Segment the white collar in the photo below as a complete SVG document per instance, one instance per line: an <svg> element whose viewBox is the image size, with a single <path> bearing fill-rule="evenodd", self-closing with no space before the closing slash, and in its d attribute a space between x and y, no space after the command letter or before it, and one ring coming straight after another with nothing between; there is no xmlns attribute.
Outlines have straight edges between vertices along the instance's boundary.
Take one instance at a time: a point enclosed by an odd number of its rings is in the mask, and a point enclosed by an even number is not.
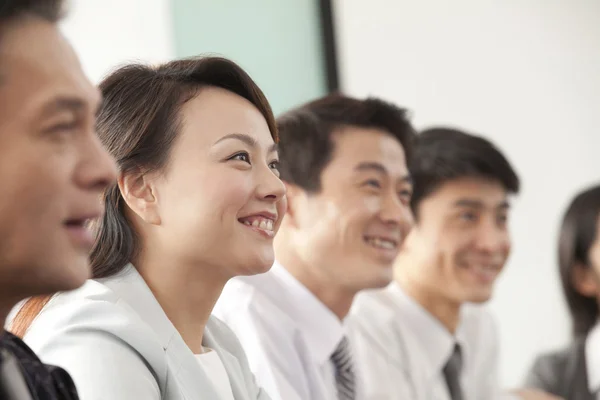
<svg viewBox="0 0 600 400"><path fill-rule="evenodd" d="M595 393L600 387L600 364L599 360L600 348L600 324L597 323L588 334L585 343L585 360L587 372L588 386L590 393Z"/></svg>
<svg viewBox="0 0 600 400"><path fill-rule="evenodd" d="M415 336L418 341L422 344L422 350L429 363L432 368L430 378L434 378L437 374L441 372L454 350L455 345L458 343L461 347L463 358L465 365L468 358L468 353L467 342L462 319L460 316L456 332L454 336L446 329L441 322L403 290L397 282L393 282L385 289L390 295L395 305L402 310L401 317L403 326L410 327L411 332L418 332Z"/></svg>
<svg viewBox="0 0 600 400"><path fill-rule="evenodd" d="M293 316L298 328L306 340L312 354L318 364L323 365L327 363L344 335L344 328L343 324L333 312L324 304L307 288L294 277L281 265L276 261L271 270L271 273L280 280L288 296L295 300L289 303L294 305Z"/></svg>

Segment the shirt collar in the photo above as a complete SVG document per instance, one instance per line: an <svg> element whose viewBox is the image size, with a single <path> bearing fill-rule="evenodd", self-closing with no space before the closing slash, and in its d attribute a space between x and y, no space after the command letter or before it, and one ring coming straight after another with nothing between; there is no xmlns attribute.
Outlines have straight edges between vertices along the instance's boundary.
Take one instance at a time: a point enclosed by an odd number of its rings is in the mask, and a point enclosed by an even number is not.
<svg viewBox="0 0 600 400"><path fill-rule="evenodd" d="M275 262L271 270L275 277L278 278L285 288L288 295L294 299L293 304L296 305L294 312L294 318L302 335L306 340L312 354L318 364L322 365L329 361L331 356L335 350L344 335L344 326L337 316L327 307L307 288L294 277L279 263Z"/></svg>
<svg viewBox="0 0 600 400"><path fill-rule="evenodd" d="M468 351L464 328L460 317L458 327L454 336L444 327L442 323L405 292L398 283L393 282L386 289L389 293L397 307L402 310L401 317L403 326L410 327L411 332L416 332L416 338L418 342L422 344L422 349L423 353L432 368L431 373L432 378L442 371L453 352L456 344L460 345L464 360L468 359L465 353Z"/></svg>
<svg viewBox="0 0 600 400"><path fill-rule="evenodd" d="M585 342L585 360L587 372L588 386L590 393L595 393L600 387L600 363L595 362L600 354L600 325L596 324L592 329L588 335Z"/></svg>

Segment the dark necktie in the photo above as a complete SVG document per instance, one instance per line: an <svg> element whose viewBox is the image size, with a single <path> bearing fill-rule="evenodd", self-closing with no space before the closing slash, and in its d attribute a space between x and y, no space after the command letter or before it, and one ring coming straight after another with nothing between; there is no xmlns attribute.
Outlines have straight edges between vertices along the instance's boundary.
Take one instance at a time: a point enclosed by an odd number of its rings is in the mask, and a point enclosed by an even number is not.
<svg viewBox="0 0 600 400"><path fill-rule="evenodd" d="M355 379L354 366L349 342L347 338L343 337L338 346L331 357L331 360L335 366L336 374L336 385L339 400L355 400Z"/></svg>
<svg viewBox="0 0 600 400"><path fill-rule="evenodd" d="M460 382L460 378L462 367L462 358L460 346L456 344L453 352L446 364L443 370L443 372L448 388L450 396L452 400L464 400Z"/></svg>

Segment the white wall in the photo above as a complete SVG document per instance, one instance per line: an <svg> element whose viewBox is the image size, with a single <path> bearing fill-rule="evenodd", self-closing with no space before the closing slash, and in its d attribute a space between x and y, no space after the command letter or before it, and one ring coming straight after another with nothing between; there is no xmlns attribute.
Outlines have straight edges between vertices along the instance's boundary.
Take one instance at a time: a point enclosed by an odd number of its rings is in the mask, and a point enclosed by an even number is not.
<svg viewBox="0 0 600 400"><path fill-rule="evenodd" d="M555 256L557 228L562 211L575 191L600 179L600 2L593 0L491 0L487 1L475 0L339 0L335 3L343 89L354 95L378 95L412 108L418 126L447 123L485 134L504 150L522 177L523 192L515 204L511 223L514 241L514 251L492 303L501 324L502 356L501 377L505 385L518 385L536 353L564 344L569 336L569 321L559 285Z"/></svg>
<svg viewBox="0 0 600 400"><path fill-rule="evenodd" d="M116 66L131 61L140 61L153 63L165 61L174 57L174 42L171 24L170 0L72 0L68 9L68 15L62 25L65 35L70 39L82 62L84 69L92 81L96 83Z"/></svg>

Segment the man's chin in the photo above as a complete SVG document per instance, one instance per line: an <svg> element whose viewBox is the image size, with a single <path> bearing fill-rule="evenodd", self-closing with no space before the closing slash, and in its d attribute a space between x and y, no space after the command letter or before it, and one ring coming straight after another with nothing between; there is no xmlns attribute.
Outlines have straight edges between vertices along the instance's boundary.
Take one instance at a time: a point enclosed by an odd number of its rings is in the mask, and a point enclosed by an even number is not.
<svg viewBox="0 0 600 400"><path fill-rule="evenodd" d="M363 290L378 289L382 289L388 286L392 282L393 276L393 272L392 268L381 268L378 274L360 279L357 289L359 291Z"/></svg>
<svg viewBox="0 0 600 400"><path fill-rule="evenodd" d="M467 301L468 303L481 304L486 303L491 300L493 293L490 291L484 291L486 292L473 293L469 296Z"/></svg>
<svg viewBox="0 0 600 400"><path fill-rule="evenodd" d="M59 272L57 267L56 278L54 283L57 288L57 291L65 291L77 289L83 285L87 280L91 278L92 273L88 255L78 255L69 260L65 260L63 265L67 265L70 267L63 267Z"/></svg>

